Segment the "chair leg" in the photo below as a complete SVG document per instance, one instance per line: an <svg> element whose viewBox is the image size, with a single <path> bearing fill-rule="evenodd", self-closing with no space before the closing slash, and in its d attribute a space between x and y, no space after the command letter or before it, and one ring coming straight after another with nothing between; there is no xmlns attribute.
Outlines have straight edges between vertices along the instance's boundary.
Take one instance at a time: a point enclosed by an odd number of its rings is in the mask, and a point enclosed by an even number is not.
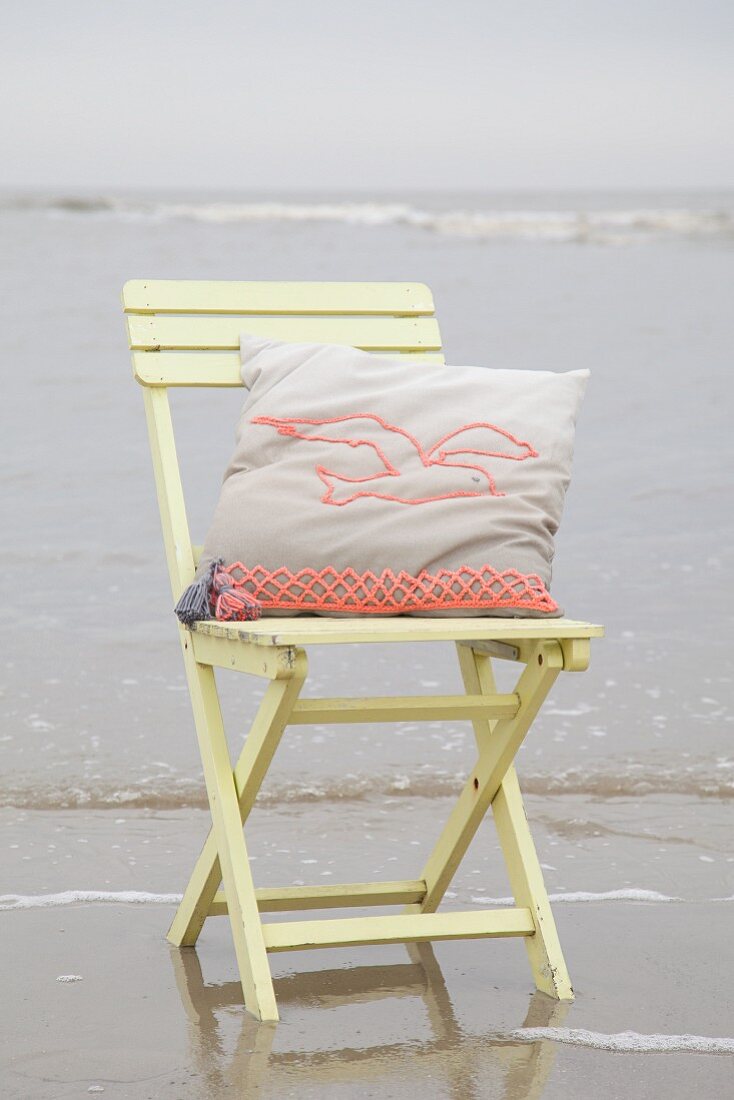
<svg viewBox="0 0 734 1100"><path fill-rule="evenodd" d="M543 992L561 1001L573 1001L573 991L560 944L539 861L528 823L514 764L509 767L491 804L496 827L516 905L530 909L536 925L535 935L524 938L536 987ZM494 694L496 689L491 660L483 654L472 651L469 646L457 646L462 675L467 693L476 694ZM480 719L472 723L479 748L490 738L497 723Z"/></svg>
<svg viewBox="0 0 734 1100"><path fill-rule="evenodd" d="M213 824L213 831L227 899L230 922L246 1008L259 1020L277 1021L278 1015L272 981L243 831L238 798L221 713L213 668L196 663L190 650L185 648L184 656L198 739Z"/></svg>
<svg viewBox="0 0 734 1100"><path fill-rule="evenodd" d="M287 679L273 681L269 684L249 732L243 749L234 771L234 779L238 797L241 823L246 821L286 725L288 718L306 677L307 671L306 655L301 651L294 662L293 675ZM174 946L194 946L209 912L211 904L222 878L214 831L210 830L203 849L197 861L167 937Z"/></svg>
<svg viewBox="0 0 734 1100"><path fill-rule="evenodd" d="M536 987L543 992L562 1001L573 1001L574 993L564 958L533 839L528 824L515 768L511 766L492 804L496 827L516 904L530 909L536 925L535 935L524 938Z"/></svg>
<svg viewBox="0 0 734 1100"><path fill-rule="evenodd" d="M519 679L516 689L522 703L514 717L496 720L490 736L483 736L478 759L440 836L419 877L426 882L426 893L422 902L406 907L406 912L435 912L481 822L500 788L505 775L551 687L563 666L563 655L560 645L554 641L539 641L529 649L527 666Z"/></svg>

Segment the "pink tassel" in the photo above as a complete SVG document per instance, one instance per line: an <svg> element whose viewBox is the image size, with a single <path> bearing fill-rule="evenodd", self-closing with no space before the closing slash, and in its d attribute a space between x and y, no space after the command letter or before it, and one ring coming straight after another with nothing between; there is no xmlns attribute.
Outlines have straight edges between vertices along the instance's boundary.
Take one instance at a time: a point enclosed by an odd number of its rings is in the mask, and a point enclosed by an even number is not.
<svg viewBox="0 0 734 1100"><path fill-rule="evenodd" d="M221 564L217 564L213 571L209 596L215 619L226 621L251 621L259 619L262 614L262 605L241 587L236 586L234 578Z"/></svg>

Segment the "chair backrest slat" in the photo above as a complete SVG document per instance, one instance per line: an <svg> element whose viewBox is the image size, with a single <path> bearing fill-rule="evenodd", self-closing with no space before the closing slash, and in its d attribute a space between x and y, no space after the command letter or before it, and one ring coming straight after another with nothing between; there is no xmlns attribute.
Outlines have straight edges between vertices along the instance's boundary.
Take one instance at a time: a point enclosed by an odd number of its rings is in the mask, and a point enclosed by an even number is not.
<svg viewBox="0 0 734 1100"><path fill-rule="evenodd" d="M132 357L135 377L142 385L152 387L242 387L239 353L234 352L175 352L155 354L144 351L132 351ZM412 363L444 363L444 358L440 352L403 353L400 358Z"/></svg>
<svg viewBox="0 0 734 1100"><path fill-rule="evenodd" d="M231 350L239 348L239 335L242 330L284 341L340 344L371 350L410 351L439 349L441 344L438 326L434 318L380 317L275 316L234 315L202 316L159 314L155 315L129 315L128 322L131 349L140 350Z"/></svg>
<svg viewBox="0 0 734 1100"><path fill-rule="evenodd" d="M131 280L124 286L123 299L126 312L134 313L251 314L257 315L288 314L339 316L343 315L432 316L434 311L433 299L429 287L418 283L306 282L272 282Z"/></svg>
<svg viewBox="0 0 734 1100"><path fill-rule="evenodd" d="M175 598L192 579L195 560L188 525L167 394L168 386L216 387L241 385L237 350L241 330L283 341L344 344L372 352L401 355L411 362L443 362L440 335L430 290L421 283L268 282L132 280L125 285L122 295L136 379L145 387L145 402L168 565Z"/></svg>

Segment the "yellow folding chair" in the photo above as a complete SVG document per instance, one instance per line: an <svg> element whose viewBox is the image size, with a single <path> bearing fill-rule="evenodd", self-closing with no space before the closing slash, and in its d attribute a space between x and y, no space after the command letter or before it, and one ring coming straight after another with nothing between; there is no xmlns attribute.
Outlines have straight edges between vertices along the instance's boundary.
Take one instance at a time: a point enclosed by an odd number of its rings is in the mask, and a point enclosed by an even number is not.
<svg viewBox="0 0 734 1100"><path fill-rule="evenodd" d="M562 1001L573 995L512 761L560 671L582 671L588 666L590 638L603 635L602 627L569 619L423 618L336 619L300 616L240 623L198 622L179 631L213 824L167 937L176 946L194 946L207 916L229 915L246 1007L259 1019L274 1021L278 1016L267 953L294 949L506 936L524 936L536 987ZM287 724L397 722L408 721L471 720L477 744L477 758L445 826L418 877L413 880L257 889L252 878L243 828ZM241 329L282 340L334 343L405 356L410 361L444 362L430 290L420 283L285 283L134 280L124 285L123 296L135 377L142 384L169 572L175 601L193 578L198 557L189 532L167 392L170 386L240 386L238 346ZM357 643L455 641L466 695L299 699L307 674L306 646ZM491 806L516 905L494 910L436 912L479 825ZM232 769L213 669L234 669L270 681L236 766ZM337 909L400 905L397 914L263 922L262 913ZM491 657L518 662L522 669L513 692L496 692Z"/></svg>

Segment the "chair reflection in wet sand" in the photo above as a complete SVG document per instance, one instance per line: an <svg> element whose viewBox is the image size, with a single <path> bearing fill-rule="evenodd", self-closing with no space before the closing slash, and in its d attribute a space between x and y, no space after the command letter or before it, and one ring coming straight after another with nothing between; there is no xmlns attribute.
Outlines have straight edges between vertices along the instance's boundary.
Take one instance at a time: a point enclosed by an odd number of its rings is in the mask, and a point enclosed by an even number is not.
<svg viewBox="0 0 734 1100"><path fill-rule="evenodd" d="M483 1100L490 1096L510 1100L538 1100L543 1094L555 1061L555 1043L546 1039L530 1042L516 1040L509 1031L487 1029L486 1035L464 1032L458 1023L445 980L430 943L405 945L412 962L385 966L365 966L319 971L317 984L312 973L296 973L273 979L278 999L297 1008L341 1008L396 998L418 997L423 1001L433 1037L424 1041L413 1040L334 1048L328 1040L324 1049L301 1047L302 1029L295 1034L297 1049L272 1051L277 1029L275 1023L262 1023L247 1015L232 1015L227 1026L218 1016L223 1010L241 1005L241 987L236 981L206 986L195 949L171 950L177 987L189 1022L192 1066L213 1099L226 1089L226 1095L248 1098L261 1088L278 1089L298 1082L301 1087L341 1084L384 1086L395 1069L403 1080L409 1071L413 1087L420 1087L423 1078L449 1100ZM537 991L532 995L522 1028L560 1026L571 1006ZM279 1045L287 1043L287 1032L279 1031ZM224 1033L228 1026L235 1029L234 1041Z"/></svg>

